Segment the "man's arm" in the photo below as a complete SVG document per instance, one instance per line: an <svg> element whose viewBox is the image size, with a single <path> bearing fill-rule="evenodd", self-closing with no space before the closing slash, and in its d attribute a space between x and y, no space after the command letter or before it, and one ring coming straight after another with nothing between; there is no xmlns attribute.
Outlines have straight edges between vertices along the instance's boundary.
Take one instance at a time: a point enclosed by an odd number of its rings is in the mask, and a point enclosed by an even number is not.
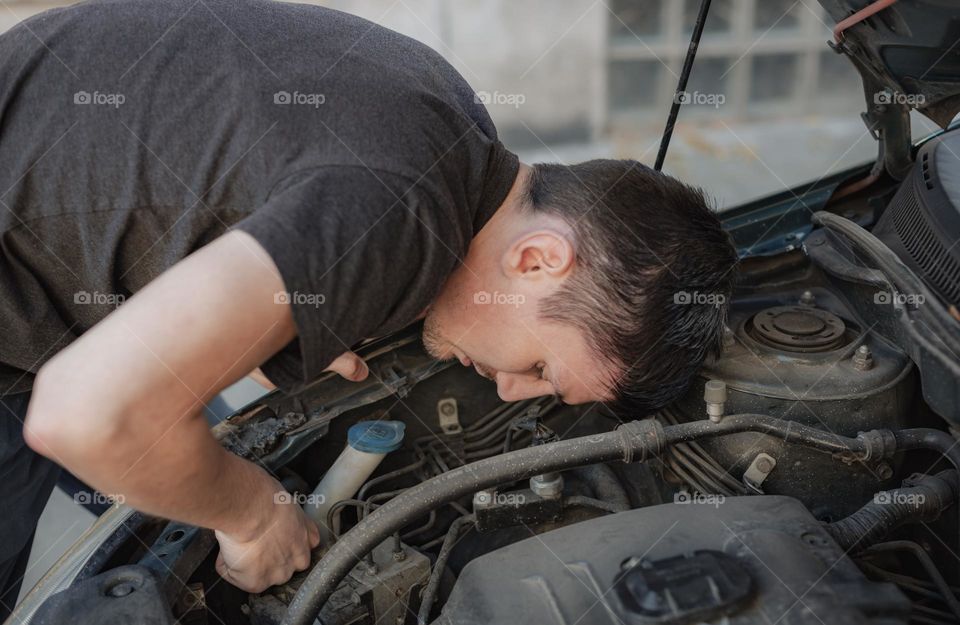
<svg viewBox="0 0 960 625"><path fill-rule="evenodd" d="M217 569L235 585L254 592L281 581L309 565L309 549L318 541L317 529L296 505L275 502L274 494L283 487L262 469L225 451L212 437L200 408L219 391L248 373L294 338L296 332L289 305L276 303L275 294L286 290L272 259L250 235L234 230L177 264L42 367L36 379L24 431L27 442L35 450L61 464L103 493L122 494L130 505L148 513L216 530L222 549ZM352 379L362 379L367 372L351 353L338 359L334 369Z"/></svg>

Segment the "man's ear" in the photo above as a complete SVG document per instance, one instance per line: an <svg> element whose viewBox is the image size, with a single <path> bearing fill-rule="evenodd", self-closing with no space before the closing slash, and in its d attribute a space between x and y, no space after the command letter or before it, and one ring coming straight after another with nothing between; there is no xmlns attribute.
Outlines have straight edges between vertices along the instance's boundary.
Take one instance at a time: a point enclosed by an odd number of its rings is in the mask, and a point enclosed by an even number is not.
<svg viewBox="0 0 960 625"><path fill-rule="evenodd" d="M502 268L507 277L523 279L555 279L564 277L573 269L575 257L573 245L569 238L556 230L543 229L525 234L512 243L502 258Z"/></svg>

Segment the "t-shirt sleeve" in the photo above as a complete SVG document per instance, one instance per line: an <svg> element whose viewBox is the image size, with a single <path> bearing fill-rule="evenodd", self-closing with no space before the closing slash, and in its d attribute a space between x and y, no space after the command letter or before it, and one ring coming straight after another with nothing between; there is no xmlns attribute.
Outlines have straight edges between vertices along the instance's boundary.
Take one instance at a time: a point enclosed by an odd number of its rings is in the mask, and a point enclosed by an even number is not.
<svg viewBox="0 0 960 625"><path fill-rule="evenodd" d="M282 389L292 393L320 375L338 355L364 340L400 329L416 319L438 293L443 282L463 255L470 240L463 234L470 225L456 223L456 213L441 206L408 178L358 167L327 167L290 176L275 188L263 206L234 226L254 237L265 248L278 268L287 291L275 294L276 303L291 306L298 337L261 366L267 377Z"/></svg>

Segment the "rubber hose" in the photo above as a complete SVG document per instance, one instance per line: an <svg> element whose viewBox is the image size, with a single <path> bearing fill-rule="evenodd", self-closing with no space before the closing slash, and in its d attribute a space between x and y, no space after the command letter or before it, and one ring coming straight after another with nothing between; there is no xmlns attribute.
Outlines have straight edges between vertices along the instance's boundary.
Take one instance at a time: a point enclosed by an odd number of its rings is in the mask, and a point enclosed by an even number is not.
<svg viewBox="0 0 960 625"><path fill-rule="evenodd" d="M448 559L459 538L461 527L475 521L474 515L468 515L454 520L446 534L429 579L427 586L422 595L422 600L417 617L417 625L426 625L440 586L440 581Z"/></svg>
<svg viewBox="0 0 960 625"><path fill-rule="evenodd" d="M958 483L957 471L949 470L925 478L917 485L877 493L874 499L849 516L824 527L845 552L865 549L881 541L895 529L908 522L915 521L925 522L934 520L947 508L955 502Z"/></svg>
<svg viewBox="0 0 960 625"><path fill-rule="evenodd" d="M572 473L589 487L597 499L610 503L618 507L630 508L630 501L628 495L613 469L605 464L594 464L573 469Z"/></svg>
<svg viewBox="0 0 960 625"><path fill-rule="evenodd" d="M914 428L909 430L894 431L897 450L906 450L925 449L937 452L946 457L958 472L960 472L960 443L947 433L942 431L930 428Z"/></svg>

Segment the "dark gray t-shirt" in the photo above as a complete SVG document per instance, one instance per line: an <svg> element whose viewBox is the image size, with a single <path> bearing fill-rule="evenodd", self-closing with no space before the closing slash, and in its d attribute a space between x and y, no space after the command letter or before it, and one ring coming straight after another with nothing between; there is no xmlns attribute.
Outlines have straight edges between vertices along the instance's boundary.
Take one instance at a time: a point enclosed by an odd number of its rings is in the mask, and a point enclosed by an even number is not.
<svg viewBox="0 0 960 625"><path fill-rule="evenodd" d="M265 365L266 375L288 390L317 376L335 356L364 338L394 331L411 322L428 305L475 235L503 201L517 175L518 159L500 144L490 117L461 76L439 55L422 44L354 16L319 7L258 0L101 0L43 13L0 35L0 395L27 389L41 364L174 263L234 226L251 234L267 249L283 275L299 338Z"/></svg>

